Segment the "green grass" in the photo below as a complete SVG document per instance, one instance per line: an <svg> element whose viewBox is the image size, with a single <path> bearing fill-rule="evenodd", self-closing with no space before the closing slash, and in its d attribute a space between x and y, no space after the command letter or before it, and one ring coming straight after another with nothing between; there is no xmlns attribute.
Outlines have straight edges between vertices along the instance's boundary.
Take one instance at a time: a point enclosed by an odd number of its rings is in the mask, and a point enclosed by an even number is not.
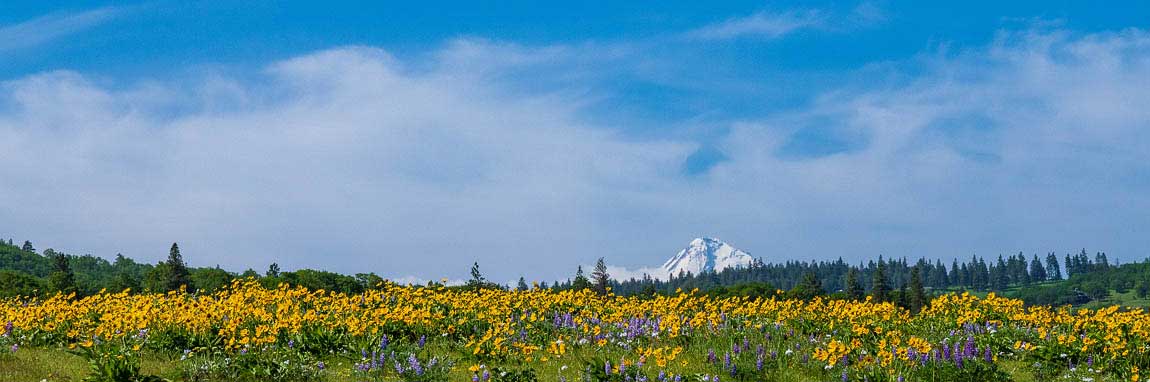
<svg viewBox="0 0 1150 382"><path fill-rule="evenodd" d="M85 360L62 349L22 349L14 354L5 354L0 357L0 382L17 381L76 382L82 381L87 371L87 364ZM553 360L546 365L535 364L538 381L558 381L561 374L558 368L562 364L570 363L568 370L562 373L568 381L578 381L578 360L592 358L597 355L593 350L572 354L563 361ZM154 374L176 381L184 381L179 377L181 364L177 361L172 361L165 357L153 356L145 356L141 363L142 371L146 374ZM764 381L793 382L809 382L837 380L837 377L825 375L799 368L778 370ZM324 374L322 382L356 382L352 375L352 361L340 358L326 359L329 367ZM1003 360L999 365L1001 369L1010 375L1012 380L1018 382L1038 382L1030 371L1028 365L1016 360ZM450 377L450 381L470 381L470 373L466 369L471 365L462 362L456 364ZM1117 381L1107 376L1097 375L1096 381ZM225 382L223 381L202 381L206 382ZM706 370L699 369L700 374Z"/></svg>

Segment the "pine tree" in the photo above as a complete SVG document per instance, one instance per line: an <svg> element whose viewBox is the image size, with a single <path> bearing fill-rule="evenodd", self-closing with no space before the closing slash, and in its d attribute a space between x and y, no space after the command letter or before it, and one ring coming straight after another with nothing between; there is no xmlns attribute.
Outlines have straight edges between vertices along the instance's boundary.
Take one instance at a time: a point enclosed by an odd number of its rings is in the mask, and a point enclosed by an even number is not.
<svg viewBox="0 0 1150 382"><path fill-rule="evenodd" d="M166 262L168 269L168 279L166 287L167 291L178 291L182 285L189 292L195 291L191 281L190 277L190 273L182 257L177 243L173 243L170 250L169 256Z"/></svg>
<svg viewBox="0 0 1150 382"><path fill-rule="evenodd" d="M606 295L610 280L610 276L608 273L604 258L600 257L597 261L591 276L591 280L593 283L594 289L597 293Z"/></svg>
<svg viewBox="0 0 1150 382"><path fill-rule="evenodd" d="M592 286L589 280L585 277L584 272L581 266L578 266L574 281L571 284L571 288L575 290L582 290L591 288Z"/></svg>
<svg viewBox="0 0 1150 382"><path fill-rule="evenodd" d="M1052 252L1047 255L1046 261L1046 268L1049 281L1050 280L1062 280L1062 273L1059 266L1057 256Z"/></svg>
<svg viewBox="0 0 1150 382"><path fill-rule="evenodd" d="M802 281L795 286L791 291L791 296L795 298L804 299L810 299L825 294L825 291L823 290L821 281L814 272L806 272L803 277Z"/></svg>
<svg viewBox="0 0 1150 382"><path fill-rule="evenodd" d="M468 286L476 289L485 287L486 283L486 279L482 276L478 262L474 262L470 270L471 280L468 281Z"/></svg>
<svg viewBox="0 0 1150 382"><path fill-rule="evenodd" d="M529 287L526 282L524 277L520 277L517 285L516 290L521 291L526 291L530 288Z"/></svg>
<svg viewBox="0 0 1150 382"><path fill-rule="evenodd" d="M864 290L859 280L858 271L852 267L847 272L844 291L848 299L857 301L863 299L864 294Z"/></svg>
<svg viewBox="0 0 1150 382"><path fill-rule="evenodd" d="M927 304L927 299L921 278L919 266L915 266L911 271L909 283L909 295L907 299L907 303L910 310L914 312L920 311Z"/></svg>
<svg viewBox="0 0 1150 382"><path fill-rule="evenodd" d="M77 292L77 288L74 274L70 266L70 262L67 255L48 249L44 253L53 259L54 265L54 269L48 278L48 285L50 290L56 292L66 295Z"/></svg>
<svg viewBox="0 0 1150 382"><path fill-rule="evenodd" d="M874 272L872 280L871 295L879 302L889 301L891 289L887 276L885 263L880 255L879 260Z"/></svg>
<svg viewBox="0 0 1150 382"><path fill-rule="evenodd" d="M279 277L281 272L280 268L278 264L274 262L270 264L268 269L265 275L270 278Z"/></svg>
<svg viewBox="0 0 1150 382"><path fill-rule="evenodd" d="M1039 259L1035 253L1030 263L1030 278L1036 282L1041 282L1047 280L1047 272L1041 261Z"/></svg>
<svg viewBox="0 0 1150 382"><path fill-rule="evenodd" d="M22 248L22 251L35 253L35 250L31 242L26 240L23 244Z"/></svg>

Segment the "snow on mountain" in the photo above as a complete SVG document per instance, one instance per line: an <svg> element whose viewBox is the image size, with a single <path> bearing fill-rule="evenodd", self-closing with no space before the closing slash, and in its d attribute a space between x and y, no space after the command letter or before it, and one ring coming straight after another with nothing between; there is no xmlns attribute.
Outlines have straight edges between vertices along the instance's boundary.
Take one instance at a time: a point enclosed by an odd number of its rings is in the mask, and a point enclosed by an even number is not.
<svg viewBox="0 0 1150 382"><path fill-rule="evenodd" d="M754 260L749 254L715 238L696 238L689 243L687 247L682 250L676 255L664 263L661 269L663 275L672 275L676 276L681 272L689 272L696 275L705 271L719 271L729 268L749 266Z"/></svg>

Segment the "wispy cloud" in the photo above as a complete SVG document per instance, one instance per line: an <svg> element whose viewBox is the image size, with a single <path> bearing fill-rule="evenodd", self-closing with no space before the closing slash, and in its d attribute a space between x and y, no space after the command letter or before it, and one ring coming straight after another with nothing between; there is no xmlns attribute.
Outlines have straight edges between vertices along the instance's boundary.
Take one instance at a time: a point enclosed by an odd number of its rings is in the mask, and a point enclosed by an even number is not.
<svg viewBox="0 0 1150 382"><path fill-rule="evenodd" d="M718 23L705 26L689 32L688 37L705 40L722 40L746 37L769 38L769 39L778 38L802 29L821 27L825 21L818 11L809 11L791 11L778 13L766 12L758 12L749 16L728 19Z"/></svg>
<svg viewBox="0 0 1150 382"><path fill-rule="evenodd" d="M118 8L106 7L86 11L67 13L53 13L20 23L6 26L0 26L0 52L33 47L94 27L110 20L117 16L120 12Z"/></svg>
<svg viewBox="0 0 1150 382"><path fill-rule="evenodd" d="M862 1L850 9L819 9L776 11L761 10L748 16L730 18L719 22L686 32L687 38L701 40L727 40L744 38L751 39L777 39L804 30L815 30L831 32L840 32L870 27L885 22L888 16L882 7L872 1Z"/></svg>

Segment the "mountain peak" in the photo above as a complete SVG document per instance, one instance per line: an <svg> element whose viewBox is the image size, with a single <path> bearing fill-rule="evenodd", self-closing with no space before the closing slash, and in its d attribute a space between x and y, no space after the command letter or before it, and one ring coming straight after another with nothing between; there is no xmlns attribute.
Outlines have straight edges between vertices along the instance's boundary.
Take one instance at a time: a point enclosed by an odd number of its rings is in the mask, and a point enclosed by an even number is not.
<svg viewBox="0 0 1150 382"><path fill-rule="evenodd" d="M693 274L699 274L706 271L720 271L724 269L742 266L748 266L753 262L753 258L748 253L738 249L716 238L710 237L701 237L693 239L683 250L663 264L662 269L665 274L676 276L681 272L689 272Z"/></svg>

